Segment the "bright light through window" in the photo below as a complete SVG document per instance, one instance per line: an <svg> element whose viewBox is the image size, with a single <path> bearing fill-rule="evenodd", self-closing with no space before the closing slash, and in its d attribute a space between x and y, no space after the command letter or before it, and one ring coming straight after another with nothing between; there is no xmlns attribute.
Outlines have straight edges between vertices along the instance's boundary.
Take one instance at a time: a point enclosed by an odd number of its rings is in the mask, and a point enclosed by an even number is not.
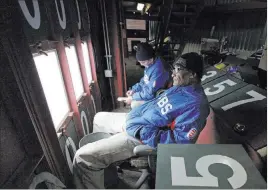
<svg viewBox="0 0 268 190"><path fill-rule="evenodd" d="M38 73L43 89L46 99L55 128L59 127L59 125L69 111L69 106L65 89L61 71L56 51L51 51L53 52L48 52L48 56L44 55L39 55L34 57L35 64L37 69Z"/></svg>
<svg viewBox="0 0 268 190"><path fill-rule="evenodd" d="M142 11L145 5L142 3L138 3L137 6L137 10Z"/></svg>
<svg viewBox="0 0 268 190"><path fill-rule="evenodd" d="M88 80L89 85L90 84L92 80L92 74L90 64L89 54L88 51L88 47L86 43L83 43L82 46L83 55L85 64L86 72Z"/></svg>
<svg viewBox="0 0 268 190"><path fill-rule="evenodd" d="M70 46L70 48L67 47L65 48L68 61L69 66L72 79L72 80L74 87L75 94L77 101L81 97L84 91L83 86L80 69L79 66L78 60L76 52L75 46Z"/></svg>

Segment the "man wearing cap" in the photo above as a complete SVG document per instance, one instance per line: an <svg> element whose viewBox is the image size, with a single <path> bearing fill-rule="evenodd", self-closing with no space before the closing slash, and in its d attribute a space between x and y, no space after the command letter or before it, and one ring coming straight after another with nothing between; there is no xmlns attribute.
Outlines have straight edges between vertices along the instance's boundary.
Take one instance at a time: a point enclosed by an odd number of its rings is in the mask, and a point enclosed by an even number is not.
<svg viewBox="0 0 268 190"><path fill-rule="evenodd" d="M137 45L136 54L136 58L139 63L143 66L145 67L144 73L144 77L140 80L140 82L134 85L131 90L129 90L126 94L128 97L126 101L124 101L128 104L132 104L131 105L132 108L136 107L142 104L146 101L148 101L154 98L156 93L158 89L164 88L168 81L169 77L169 73L164 67L162 60L159 58L154 58L154 51L152 47L147 43L141 43Z"/></svg>
<svg viewBox="0 0 268 190"><path fill-rule="evenodd" d="M120 132L108 138L104 139L85 145L76 152L73 164L74 180L77 188L104 188L104 169L112 163L130 158L134 156L133 149L138 145L144 144L153 147L157 147L157 143L168 144L174 143L183 144L195 143L199 135L206 123L206 119L209 114L209 104L207 98L201 85L201 80L203 69L203 62L201 57L196 53L188 53L183 55L174 63L173 78L173 86L157 97L131 110L127 117L125 130L117 131ZM114 121L110 120L108 123L113 126Z"/></svg>

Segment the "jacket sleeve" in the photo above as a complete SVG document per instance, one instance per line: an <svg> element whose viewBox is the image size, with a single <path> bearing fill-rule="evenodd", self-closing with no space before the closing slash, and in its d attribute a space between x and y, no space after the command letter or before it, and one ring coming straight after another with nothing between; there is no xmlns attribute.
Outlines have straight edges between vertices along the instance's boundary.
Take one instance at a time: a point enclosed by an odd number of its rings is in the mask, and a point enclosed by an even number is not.
<svg viewBox="0 0 268 190"><path fill-rule="evenodd" d="M133 85L131 90L134 92L137 92L141 90L144 84L144 77L142 77L140 81L141 82L139 82L134 85Z"/></svg>
<svg viewBox="0 0 268 190"><path fill-rule="evenodd" d="M175 144L173 143L182 144L186 144L195 143L198 137L204 126L204 120L199 118L199 113L192 114L192 112L187 113L187 111L186 111L182 114L186 114L188 119L184 120L184 122L177 120L178 118L177 117L175 123L175 127L172 131L169 127L164 129L162 127L166 126L169 124L173 121L174 121L174 116L172 116L168 113L167 115L163 116L159 115L155 117L152 118L154 119L150 122L154 124L155 125L147 125L142 127L141 132L142 136L140 138L144 144L146 144L152 147L157 147L157 144Z"/></svg>
<svg viewBox="0 0 268 190"><path fill-rule="evenodd" d="M163 88L167 81L169 77L169 76L168 72L162 72L162 73L160 76L157 72L159 71L155 71L155 72L150 79L148 84L144 84L141 87L140 91L135 92L132 97L133 100L150 100L154 98L155 94L155 92L161 88Z"/></svg>
<svg viewBox="0 0 268 190"><path fill-rule="evenodd" d="M197 127L191 126L193 127L185 127L187 128L183 131L171 130L172 129L167 130L163 130L158 127L152 128L151 129L145 136L141 137L141 139L143 143L152 147L157 148L157 145L160 144L188 144L195 143L201 130L196 126Z"/></svg>

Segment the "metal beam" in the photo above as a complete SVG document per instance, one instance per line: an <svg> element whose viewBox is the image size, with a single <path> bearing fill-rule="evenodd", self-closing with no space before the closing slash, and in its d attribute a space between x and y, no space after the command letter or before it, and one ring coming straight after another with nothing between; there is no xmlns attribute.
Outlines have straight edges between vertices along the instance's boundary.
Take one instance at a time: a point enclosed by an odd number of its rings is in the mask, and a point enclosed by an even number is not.
<svg viewBox="0 0 268 190"><path fill-rule="evenodd" d="M138 14L140 13L135 14L127 12L125 14L124 12L125 19L132 19L143 20L158 21L159 19L159 17L155 16L150 16L146 14L144 15Z"/></svg>
<svg viewBox="0 0 268 190"><path fill-rule="evenodd" d="M160 42L160 44L158 48L159 48L158 50L162 51L163 43L165 37L167 33L168 27L170 20L172 10L174 2L174 0L164 0L164 3L162 7L161 8L161 14L163 17L162 16L162 21L160 26L160 30L161 32L159 36L159 37L156 42Z"/></svg>
<svg viewBox="0 0 268 190"><path fill-rule="evenodd" d="M203 1L197 0L174 0L174 4L188 4L186 5L193 4L191 5L195 4L199 4Z"/></svg>
<svg viewBox="0 0 268 190"><path fill-rule="evenodd" d="M127 0L123 2L129 2L142 3L152 3L155 1L153 0Z"/></svg>
<svg viewBox="0 0 268 190"><path fill-rule="evenodd" d="M217 6L209 7L205 7L203 11L206 12L227 12L232 11L245 10L262 9L267 9L267 2L258 2L254 1L256 2L246 2L242 3L224 4L222 5L218 4Z"/></svg>
<svg viewBox="0 0 268 190"><path fill-rule="evenodd" d="M172 12L171 14L172 16L181 17L190 17L195 16L198 14L194 12Z"/></svg>
<svg viewBox="0 0 268 190"><path fill-rule="evenodd" d="M192 24L186 24L172 23L171 21L170 25L182 28L187 28L191 27Z"/></svg>
<svg viewBox="0 0 268 190"><path fill-rule="evenodd" d="M177 11L175 10L184 10L185 6L184 4L174 4L173 9L173 10ZM192 9L196 9L197 7L197 5L193 4L188 5L187 3L187 9L190 9L188 8Z"/></svg>
<svg viewBox="0 0 268 190"><path fill-rule="evenodd" d="M136 12L140 12L137 10L137 6L133 6L129 7L130 6L126 7L123 7L124 11L127 12L133 12L131 13Z"/></svg>
<svg viewBox="0 0 268 190"><path fill-rule="evenodd" d="M126 30L126 34L127 38L148 38L149 36L149 34L147 30Z"/></svg>

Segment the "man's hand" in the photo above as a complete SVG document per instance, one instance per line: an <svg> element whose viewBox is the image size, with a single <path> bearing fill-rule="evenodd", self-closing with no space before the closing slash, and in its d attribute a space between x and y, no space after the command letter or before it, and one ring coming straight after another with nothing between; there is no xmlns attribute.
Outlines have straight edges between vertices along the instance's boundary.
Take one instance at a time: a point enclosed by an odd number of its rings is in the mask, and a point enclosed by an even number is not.
<svg viewBox="0 0 268 190"><path fill-rule="evenodd" d="M128 90L126 94L127 96L131 96L135 93L131 90L130 90L129 91Z"/></svg>
<svg viewBox="0 0 268 190"><path fill-rule="evenodd" d="M126 100L125 101L126 104L130 105L132 101L132 96L128 96Z"/></svg>

